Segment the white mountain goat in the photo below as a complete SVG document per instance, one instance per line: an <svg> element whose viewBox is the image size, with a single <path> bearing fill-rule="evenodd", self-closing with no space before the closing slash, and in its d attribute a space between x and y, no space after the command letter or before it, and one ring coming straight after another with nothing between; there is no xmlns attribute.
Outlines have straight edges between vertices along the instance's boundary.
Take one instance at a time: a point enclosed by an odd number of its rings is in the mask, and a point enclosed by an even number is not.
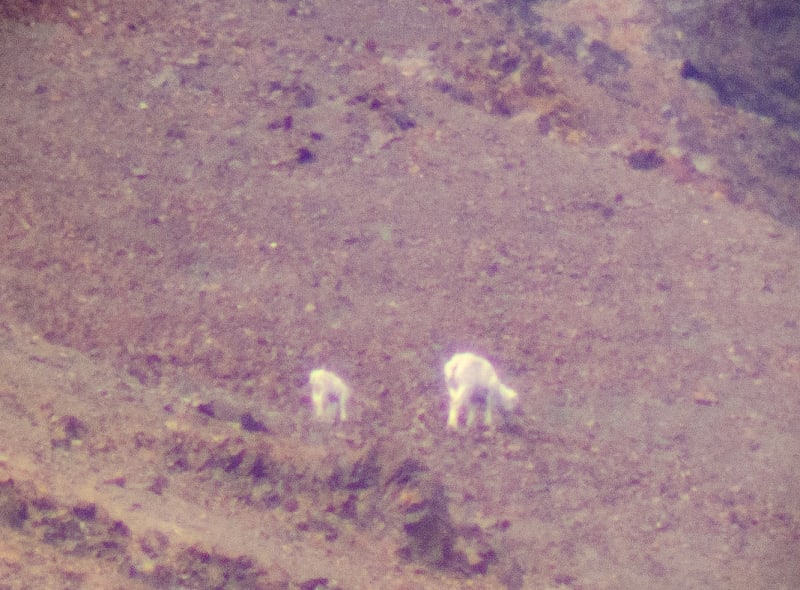
<svg viewBox="0 0 800 590"><path fill-rule="evenodd" d="M472 353L456 353L444 366L444 373L450 399L449 412L447 424L449 428L457 429L465 405L467 409L466 425L474 425L477 408L484 408L484 421L487 426L492 425L492 413L498 404L506 411L516 410L519 401L517 392L501 383L491 363L486 359Z"/></svg>
<svg viewBox="0 0 800 590"><path fill-rule="evenodd" d="M316 369L311 371L309 378L309 382L311 389L311 396L316 418L330 422L336 421L337 417L340 422L347 419L346 405L350 395L350 390L342 378L332 372L322 369Z"/></svg>

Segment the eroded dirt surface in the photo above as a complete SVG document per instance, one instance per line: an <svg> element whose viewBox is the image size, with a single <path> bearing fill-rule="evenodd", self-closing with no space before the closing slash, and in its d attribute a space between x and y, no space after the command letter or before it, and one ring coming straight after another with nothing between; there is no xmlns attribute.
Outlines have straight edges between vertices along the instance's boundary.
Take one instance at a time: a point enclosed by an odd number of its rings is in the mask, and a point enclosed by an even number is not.
<svg viewBox="0 0 800 590"><path fill-rule="evenodd" d="M1 9L0 166L0 588L508 588L794 588L800 586L800 328L795 131L721 104L705 85L686 77L654 9L638 2L462 3L289 2L17 3ZM486 354L521 396L522 411L493 429L447 432L442 364L458 349ZM352 419L339 426L312 421L306 382L310 368L336 369L354 389Z"/></svg>

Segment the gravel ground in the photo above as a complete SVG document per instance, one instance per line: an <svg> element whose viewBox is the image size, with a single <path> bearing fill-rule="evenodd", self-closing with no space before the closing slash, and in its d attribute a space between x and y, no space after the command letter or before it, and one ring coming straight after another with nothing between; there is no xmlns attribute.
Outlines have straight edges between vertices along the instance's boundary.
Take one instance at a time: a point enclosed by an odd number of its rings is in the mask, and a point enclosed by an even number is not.
<svg viewBox="0 0 800 590"><path fill-rule="evenodd" d="M784 41L799 19L791 5L771 11L756 2L739 18L720 8L704 16L695 3L496 2L150 1L135 2L11 2L0 9L0 472L0 589L129 588L397 589L498 588L792 589L800 586L800 306L798 160L791 72L797 58ZM520 393L521 413L503 417L496 426L448 431L443 363L463 349L491 358L503 381ZM307 373L318 366L340 372L354 392L346 423L313 421ZM768 37L772 31L786 75L777 82L750 77L736 64L759 63ZM712 43L725 23L739 28L737 45L725 52Z"/></svg>

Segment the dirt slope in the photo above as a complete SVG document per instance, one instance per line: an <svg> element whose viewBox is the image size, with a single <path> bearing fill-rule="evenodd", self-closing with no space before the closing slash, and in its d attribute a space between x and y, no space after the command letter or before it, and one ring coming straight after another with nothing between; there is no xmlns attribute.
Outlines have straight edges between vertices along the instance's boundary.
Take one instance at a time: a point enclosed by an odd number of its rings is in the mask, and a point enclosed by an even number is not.
<svg viewBox="0 0 800 590"><path fill-rule="evenodd" d="M721 103L700 81L681 75L681 59L656 42L664 36L656 11L637 2L477 3L289 2L9 4L0 11L0 446L0 588L748 588L794 588L800 584L800 420L800 282L792 130ZM447 433L442 364L458 349L484 353L521 396L522 413L491 429ZM337 426L311 421L306 376L319 365L339 371L355 390L351 421Z"/></svg>

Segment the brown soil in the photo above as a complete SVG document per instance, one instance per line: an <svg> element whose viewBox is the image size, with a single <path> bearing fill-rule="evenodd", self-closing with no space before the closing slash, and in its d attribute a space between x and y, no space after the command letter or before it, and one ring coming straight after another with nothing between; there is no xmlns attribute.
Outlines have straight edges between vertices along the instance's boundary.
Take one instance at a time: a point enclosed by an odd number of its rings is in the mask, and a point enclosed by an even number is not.
<svg viewBox="0 0 800 590"><path fill-rule="evenodd" d="M794 167L776 167L773 156L797 140L792 130L720 103L703 84L680 77L680 62L655 46L657 17L638 1L523 3L269 1L18 3L0 9L0 523L0 589L127 588L401 589L420 588L795 588L800 586L800 280ZM522 412L497 427L447 432L442 364L459 349L491 357L505 382L520 392ZM354 389L352 419L339 426L313 422L306 384L308 372L319 365L341 373Z"/></svg>

